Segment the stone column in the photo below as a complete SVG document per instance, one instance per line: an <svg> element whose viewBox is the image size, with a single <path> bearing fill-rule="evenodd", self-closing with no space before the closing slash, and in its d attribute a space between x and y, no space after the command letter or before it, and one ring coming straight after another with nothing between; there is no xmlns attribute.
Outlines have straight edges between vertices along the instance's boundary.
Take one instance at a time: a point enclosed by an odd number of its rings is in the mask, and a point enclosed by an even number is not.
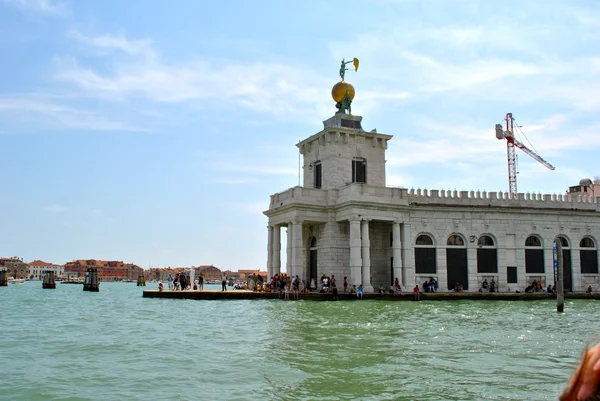
<svg viewBox="0 0 600 401"><path fill-rule="evenodd" d="M272 241L272 274L274 275L280 273L281 263L281 252L280 229L280 225L273 226Z"/></svg>
<svg viewBox="0 0 600 401"><path fill-rule="evenodd" d="M287 236L286 257L286 272L291 275L292 265L293 264L292 259L293 235L292 230L293 222L289 222L287 228Z"/></svg>
<svg viewBox="0 0 600 401"><path fill-rule="evenodd" d="M392 279L394 280L398 278L400 285L404 285L403 271L402 254L401 248L400 227L400 222L392 222L392 239L393 273L394 277Z"/></svg>
<svg viewBox="0 0 600 401"><path fill-rule="evenodd" d="M301 276L303 263L302 244L302 221L294 221L292 228L293 235L292 250L292 267L291 272L287 272L290 276L295 277L295 275Z"/></svg>
<svg viewBox="0 0 600 401"><path fill-rule="evenodd" d="M401 280L407 291L411 291L413 286L415 285L414 270L415 272L414 253L412 247L412 243L410 239L410 224L405 222L401 226L401 245L403 260L403 267L402 271L403 273L403 277L398 279Z"/></svg>
<svg viewBox="0 0 600 401"><path fill-rule="evenodd" d="M268 233L267 255L267 271L269 278L273 276L272 257L273 250L272 249L272 228L269 224L267 227Z"/></svg>
<svg viewBox="0 0 600 401"><path fill-rule="evenodd" d="M362 266L361 249L360 224L360 220L354 219L349 221L350 227L349 241L350 251L350 280L349 284L352 285L354 284L358 287L361 283L361 270Z"/></svg>
<svg viewBox="0 0 600 401"><path fill-rule="evenodd" d="M361 228L362 262L362 281L365 291L369 292L373 292L373 289L371 281L371 270L370 249L369 226L369 219L364 219L361 223Z"/></svg>

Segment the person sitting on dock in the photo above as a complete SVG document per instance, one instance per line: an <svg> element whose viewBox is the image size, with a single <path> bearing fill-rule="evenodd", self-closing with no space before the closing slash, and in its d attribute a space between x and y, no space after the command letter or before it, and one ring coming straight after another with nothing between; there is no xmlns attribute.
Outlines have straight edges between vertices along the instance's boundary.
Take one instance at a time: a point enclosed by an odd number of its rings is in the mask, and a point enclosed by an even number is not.
<svg viewBox="0 0 600 401"><path fill-rule="evenodd" d="M482 290L487 291L489 289L489 285L487 281L487 279L483 279L485 280L483 281L481 286Z"/></svg>
<svg viewBox="0 0 600 401"><path fill-rule="evenodd" d="M158 288L159 292L161 292L165 289L164 288L162 281L159 281Z"/></svg>
<svg viewBox="0 0 600 401"><path fill-rule="evenodd" d="M592 289L591 285L589 286L588 287L586 291L587 294L591 294L592 293Z"/></svg>
<svg viewBox="0 0 600 401"><path fill-rule="evenodd" d="M356 294L357 292L357 288L355 284L353 284L351 288L351 289L350 293L352 294Z"/></svg>
<svg viewBox="0 0 600 401"><path fill-rule="evenodd" d="M356 294L357 294L357 298L363 299L361 298L363 298L363 284L361 283L358 287Z"/></svg>
<svg viewBox="0 0 600 401"><path fill-rule="evenodd" d="M414 298L414 300L419 301L420 299L420 290L418 284L413 288Z"/></svg>
<svg viewBox="0 0 600 401"><path fill-rule="evenodd" d="M498 289L497 284L493 278L492 279L490 283L490 292L497 292Z"/></svg>
<svg viewBox="0 0 600 401"><path fill-rule="evenodd" d="M429 282L426 280L422 285L422 287L425 292L429 292L430 286L429 287Z"/></svg>

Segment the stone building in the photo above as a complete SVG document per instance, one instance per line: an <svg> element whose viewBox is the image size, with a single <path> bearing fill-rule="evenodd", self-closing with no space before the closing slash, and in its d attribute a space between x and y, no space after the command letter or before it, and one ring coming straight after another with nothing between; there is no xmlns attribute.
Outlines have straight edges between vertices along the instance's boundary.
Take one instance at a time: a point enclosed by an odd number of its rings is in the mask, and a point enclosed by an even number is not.
<svg viewBox="0 0 600 401"><path fill-rule="evenodd" d="M64 265L58 265L43 261L39 260L35 260L32 262L28 263L28 275L29 279L34 280L42 280L45 273L49 271L54 272L56 278L63 278L64 274Z"/></svg>
<svg viewBox="0 0 600 401"><path fill-rule="evenodd" d="M591 196L586 192L575 192L564 195L519 194L513 198L507 193L471 191L417 190L386 186L385 153L392 136L362 129L362 117L346 114L342 110L324 122L324 129L296 144L303 158L303 184L272 195L268 210L264 212L268 219L268 246L267 269L270 278L281 271L281 228L287 229L286 266L287 274L298 275L307 282L313 277L334 274L339 280L347 275L350 284L364 284L367 289L380 285L389 286L396 277L407 290L433 277L438 281L440 291L452 290L458 282L468 291L478 291L483 280L495 280L500 291L522 290L534 280L545 286L555 282L553 244L560 240L563 247L565 288L580 292L590 285L600 291L598 268L598 241L600 237L600 193Z"/></svg>

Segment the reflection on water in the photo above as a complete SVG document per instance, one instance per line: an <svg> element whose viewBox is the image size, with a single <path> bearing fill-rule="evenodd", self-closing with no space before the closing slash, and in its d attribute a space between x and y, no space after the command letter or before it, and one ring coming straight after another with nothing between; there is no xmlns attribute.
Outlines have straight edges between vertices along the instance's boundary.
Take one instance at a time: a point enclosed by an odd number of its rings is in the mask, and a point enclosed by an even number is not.
<svg viewBox="0 0 600 401"><path fill-rule="evenodd" d="M80 286L58 285L56 290L42 290L39 282L28 282L24 286L0 287L0 333L4 341L0 351L0 399L19 400L44 399L120 400L124 399L231 400L261 399L266 400L556 400L564 387L586 342L597 335L598 310L596 301L566 301L565 314L557 314L552 301L518 302L463 301L445 302L321 302L262 300L248 301L196 301L141 298L141 289L130 283L102 283L100 293L83 293Z"/></svg>

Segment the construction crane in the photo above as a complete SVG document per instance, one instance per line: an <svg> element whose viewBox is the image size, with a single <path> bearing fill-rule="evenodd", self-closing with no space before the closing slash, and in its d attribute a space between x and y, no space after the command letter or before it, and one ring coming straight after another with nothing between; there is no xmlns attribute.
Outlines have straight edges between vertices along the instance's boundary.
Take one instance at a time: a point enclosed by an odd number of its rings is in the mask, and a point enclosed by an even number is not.
<svg viewBox="0 0 600 401"><path fill-rule="evenodd" d="M517 195L517 173L515 147L517 147L550 170L555 170L555 167L546 161L534 151L530 149L517 139L514 137L514 119L511 113L507 113L505 118L506 130L504 130L502 124L496 124L495 129L497 139L501 140L506 138L507 148L508 168L509 188L511 199Z"/></svg>

